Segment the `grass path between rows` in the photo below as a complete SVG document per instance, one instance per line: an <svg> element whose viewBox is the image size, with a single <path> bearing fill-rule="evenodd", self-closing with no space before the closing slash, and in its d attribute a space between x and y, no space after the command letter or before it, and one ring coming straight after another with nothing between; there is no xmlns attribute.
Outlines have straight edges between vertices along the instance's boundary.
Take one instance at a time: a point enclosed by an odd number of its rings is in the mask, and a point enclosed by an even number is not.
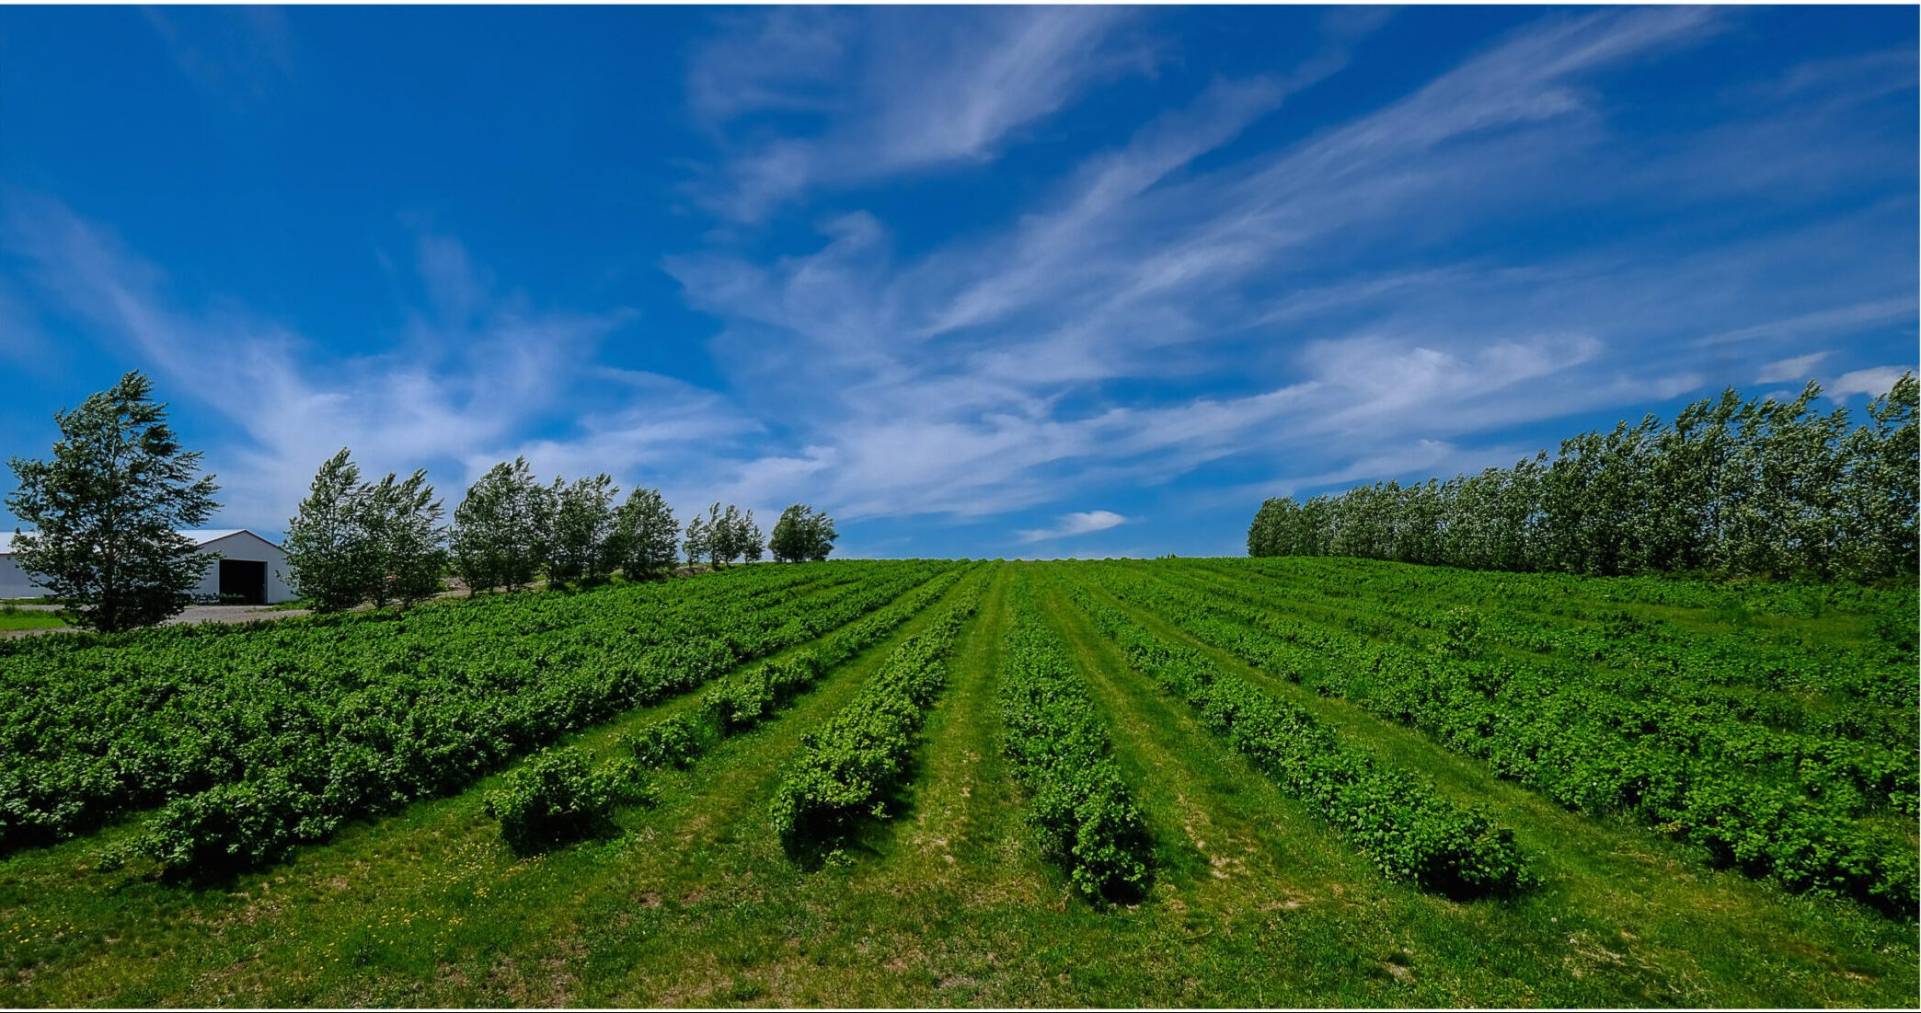
<svg viewBox="0 0 1921 1013"><path fill-rule="evenodd" d="M1697 851L1625 822L1584 817L1497 776L1483 763L1445 749L1416 730L1385 721L1342 699L1326 698L1244 663L1088 581L1084 585L1155 632L1201 650L1223 667L1308 710L1385 763L1421 773L1456 802L1485 807L1514 834L1544 882L1517 901L1478 903L1482 947L1500 946L1516 977L1538 986L1537 995L1508 997L1514 1003L1638 1005L1915 1005L1919 978L1914 931L1845 900L1793 895L1735 872L1705 868ZM1488 912L1507 911L1532 930L1519 934ZM1480 992L1476 1002L1502 1002L1498 995Z"/></svg>

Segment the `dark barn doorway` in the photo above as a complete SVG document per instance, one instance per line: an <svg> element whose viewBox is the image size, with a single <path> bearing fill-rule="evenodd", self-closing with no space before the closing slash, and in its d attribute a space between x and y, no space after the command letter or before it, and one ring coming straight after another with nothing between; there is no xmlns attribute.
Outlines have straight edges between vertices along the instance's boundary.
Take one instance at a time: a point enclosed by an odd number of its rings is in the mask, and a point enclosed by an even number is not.
<svg viewBox="0 0 1921 1013"><path fill-rule="evenodd" d="M221 559L219 563L218 592L222 602L234 602L250 604L264 604L266 592L266 563L262 561Z"/></svg>

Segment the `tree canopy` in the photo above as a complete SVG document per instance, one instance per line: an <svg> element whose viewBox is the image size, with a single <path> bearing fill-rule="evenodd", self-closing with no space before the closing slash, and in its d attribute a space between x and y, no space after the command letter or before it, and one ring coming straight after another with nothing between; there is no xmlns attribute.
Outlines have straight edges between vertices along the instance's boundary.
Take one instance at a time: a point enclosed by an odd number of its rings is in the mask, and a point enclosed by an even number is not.
<svg viewBox="0 0 1921 1013"><path fill-rule="evenodd" d="M184 449L167 423L167 406L152 399L152 382L138 371L126 373L112 389L91 395L77 408L54 415L61 433L50 460L11 459L18 486L7 498L8 510L37 529L16 535L12 546L20 568L65 603L77 622L107 632L156 622L185 608L210 562L180 530L203 524L217 507L215 477L200 474L201 453Z"/></svg>
<svg viewBox="0 0 1921 1013"><path fill-rule="evenodd" d="M1263 503L1248 531L1249 555L1344 555L1489 569L1562 571L1606 575L1682 570L1738 575L1870 578L1917 573L1917 382L1910 372L1867 406L1865 422L1856 426L1846 408L1817 411L1821 388L1812 382L1794 399L1744 399L1734 390L1688 405L1666 426L1653 417L1567 438L1551 461L1546 453L1478 474L1412 484L1378 483L1309 499L1275 498Z"/></svg>
<svg viewBox="0 0 1921 1013"><path fill-rule="evenodd" d="M319 611L336 611L369 601L380 607L392 602L410 604L439 593L446 565L445 532L438 526L444 510L420 469L403 481L391 472L377 483L365 483L345 447L322 465L295 517L289 521L285 550L294 587Z"/></svg>
<svg viewBox="0 0 1921 1013"><path fill-rule="evenodd" d="M776 523L769 541L769 546L776 561L823 560L831 553L837 534L831 517L804 504L794 504L785 509Z"/></svg>

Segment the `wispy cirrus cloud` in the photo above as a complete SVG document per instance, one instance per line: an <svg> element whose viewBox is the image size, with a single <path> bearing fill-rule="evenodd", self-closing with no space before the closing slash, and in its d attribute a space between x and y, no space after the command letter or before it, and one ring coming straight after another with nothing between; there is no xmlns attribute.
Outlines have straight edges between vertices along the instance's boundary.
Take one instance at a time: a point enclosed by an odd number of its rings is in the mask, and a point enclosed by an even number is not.
<svg viewBox="0 0 1921 1013"><path fill-rule="evenodd" d="M1304 283L1409 227L1406 213L1422 210L1422 230L1464 228L1502 178L1524 179L1589 153L1600 114L1582 76L1699 41L1717 30L1711 11L1651 10L1548 19L1374 113L1281 150L1256 153L1194 175L1189 167L1341 65L1339 59L1258 79L1218 81L1189 104L1154 117L1121 146L1085 159L1038 212L902 261L885 222L861 212L829 221L819 249L770 261L717 249L668 259L691 301L724 321L714 348L739 387L784 403L807 403L811 468L791 469L855 515L947 513L962 517L1030 507L1092 482L1165 481L1223 457L1304 449L1317 459L1336 446L1362 458L1397 439L1442 438L1686 389L1703 375L1688 362L1651 369L1620 353L1605 332L1625 329L1594 314L1624 287L1667 282L1628 265L1572 262L1560 268L1582 292L1580 305L1553 307L1547 295L1525 296L1556 270L1481 262L1338 280L1349 293L1323 300L1341 320L1293 334L1280 356L1259 350L1259 339L1303 318ZM1243 392L1127 403L1102 395L1115 384L1226 377ZM1516 314L1499 302L1467 306L1477 289L1548 306L1543 313ZM1398 295L1456 304L1433 319L1394 311ZM799 393L827 386L844 395L818 408Z"/></svg>
<svg viewBox="0 0 1921 1013"><path fill-rule="evenodd" d="M1826 393L1834 399L1844 399L1851 395L1858 394L1871 398L1886 394L1903 374L1914 372L1915 368L1912 364L1878 366L1846 372L1835 378L1826 388Z"/></svg>
<svg viewBox="0 0 1921 1013"><path fill-rule="evenodd" d="M1100 81L1151 67L1151 51L1119 36L1131 16L1121 8L1037 7L996 10L781 10L759 18L739 19L695 55L689 71L690 106L728 150L717 176L698 182L697 193L709 207L730 218L751 221L814 190L993 157L1011 134L1055 113ZM770 114L816 120L812 130L774 132L751 122Z"/></svg>
<svg viewBox="0 0 1921 1013"><path fill-rule="evenodd" d="M1766 363L1757 373L1754 378L1757 383L1777 383L1785 381L1805 380L1810 377L1815 366L1830 355L1829 351L1823 350Z"/></svg>
<svg viewBox="0 0 1921 1013"><path fill-rule="evenodd" d="M179 71L209 96L236 107L258 102L295 72L294 41L283 9L263 6L239 6L228 8L177 9L143 8L142 13Z"/></svg>
<svg viewBox="0 0 1921 1013"><path fill-rule="evenodd" d="M1054 525L1046 528L1023 530L1018 533L1019 540L1024 544L1083 535L1111 529L1127 522L1128 518L1116 512L1105 510L1093 510L1063 514Z"/></svg>

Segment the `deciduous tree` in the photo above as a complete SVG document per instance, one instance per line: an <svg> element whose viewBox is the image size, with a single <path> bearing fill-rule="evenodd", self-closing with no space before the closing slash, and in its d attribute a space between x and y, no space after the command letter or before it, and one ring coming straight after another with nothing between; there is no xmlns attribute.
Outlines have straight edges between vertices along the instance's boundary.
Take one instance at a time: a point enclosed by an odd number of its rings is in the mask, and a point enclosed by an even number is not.
<svg viewBox="0 0 1921 1013"><path fill-rule="evenodd" d="M152 382L140 372L129 372L111 389L91 395L77 409L55 413L60 435L50 460L11 459L18 486L6 499L9 510L36 530L15 535L13 547L19 567L66 604L75 621L105 632L154 623L183 609L210 562L180 530L204 523L216 509L214 476L200 474L200 453L183 448L167 423L166 405L152 400Z"/></svg>
<svg viewBox="0 0 1921 1013"><path fill-rule="evenodd" d="M620 567L627 579L642 579L660 574L674 566L680 530L671 510L657 489L635 489L620 509L617 518L617 541L620 552Z"/></svg>

